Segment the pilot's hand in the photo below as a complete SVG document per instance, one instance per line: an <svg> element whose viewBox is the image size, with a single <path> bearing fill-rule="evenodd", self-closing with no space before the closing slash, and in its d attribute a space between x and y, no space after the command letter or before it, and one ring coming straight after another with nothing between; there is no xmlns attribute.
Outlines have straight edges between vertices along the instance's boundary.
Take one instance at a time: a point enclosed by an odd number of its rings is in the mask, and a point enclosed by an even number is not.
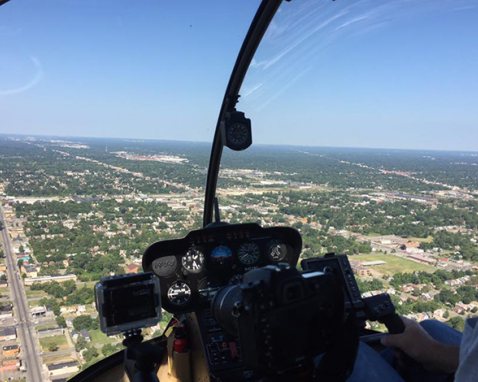
<svg viewBox="0 0 478 382"><path fill-rule="evenodd" d="M458 364L459 347L441 343L432 338L423 328L420 324L415 321L401 316L405 326L404 332L399 334L393 334L382 337L381 341L384 346L397 348L410 357L421 364L428 370L439 371L448 373L452 373L456 371Z"/></svg>

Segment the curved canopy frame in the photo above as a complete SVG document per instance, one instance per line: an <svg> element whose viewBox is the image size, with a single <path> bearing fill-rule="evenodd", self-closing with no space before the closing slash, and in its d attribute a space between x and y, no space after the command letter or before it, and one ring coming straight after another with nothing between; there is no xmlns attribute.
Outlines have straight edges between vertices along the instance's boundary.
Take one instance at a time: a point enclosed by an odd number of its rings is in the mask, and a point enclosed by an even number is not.
<svg viewBox="0 0 478 382"><path fill-rule="evenodd" d="M225 121L227 113L234 111L239 98L239 92L248 69L256 51L263 37L280 5L283 0L263 0L256 13L240 50L228 83L219 114L214 136L208 169L205 197L203 219L203 225L204 227L212 223L217 183L224 143L221 131L221 126Z"/></svg>

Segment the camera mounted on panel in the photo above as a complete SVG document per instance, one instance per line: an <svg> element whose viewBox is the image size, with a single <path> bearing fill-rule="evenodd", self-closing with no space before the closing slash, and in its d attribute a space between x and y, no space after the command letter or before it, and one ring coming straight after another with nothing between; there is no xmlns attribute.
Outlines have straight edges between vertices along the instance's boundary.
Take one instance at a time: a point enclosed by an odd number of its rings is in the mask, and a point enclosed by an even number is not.
<svg viewBox="0 0 478 382"><path fill-rule="evenodd" d="M359 330L365 326L365 320L376 320L384 323L392 334L403 331L403 325L396 314L389 296L385 294L362 298L346 255L329 254L323 257L302 260L302 272L286 263L268 265L247 271L242 277L219 287L210 301L209 306L198 309L210 312L208 323L212 320L220 326L231 340L224 339L210 342L203 350L206 357L211 357L218 362L231 362L235 356L243 366L243 373L235 376L224 374L230 381L243 380L246 374L250 381L272 381L289 380L299 375L305 375L307 380L345 380L352 371L358 345ZM155 347L148 342L141 342L140 329L158 324L161 316L161 307L159 277L151 273L140 273L104 278L96 286L96 303L100 318L101 330L108 335L123 333L126 338L123 344L128 347L125 359L136 360L135 369L127 375L141 375L142 380L157 381L154 371L164 353L165 348ZM219 336L214 326L202 328L203 342L211 336ZM229 343L230 349L220 348L220 343ZM218 345L217 352L213 352L212 342Z"/></svg>

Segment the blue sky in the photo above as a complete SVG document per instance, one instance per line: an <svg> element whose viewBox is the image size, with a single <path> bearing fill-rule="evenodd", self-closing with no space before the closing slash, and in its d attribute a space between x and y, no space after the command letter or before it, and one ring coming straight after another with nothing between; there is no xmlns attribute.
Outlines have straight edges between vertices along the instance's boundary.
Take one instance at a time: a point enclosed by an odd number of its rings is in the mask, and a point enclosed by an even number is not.
<svg viewBox="0 0 478 382"><path fill-rule="evenodd" d="M283 4L255 58L244 84L240 106L253 121L255 142L300 145L478 150L478 6L475 1L450 0L349 1L294 0ZM12 0L0 9L0 133L122 137L209 141L212 137L222 96L240 45L259 2L250 0L204 1L101 0Z"/></svg>

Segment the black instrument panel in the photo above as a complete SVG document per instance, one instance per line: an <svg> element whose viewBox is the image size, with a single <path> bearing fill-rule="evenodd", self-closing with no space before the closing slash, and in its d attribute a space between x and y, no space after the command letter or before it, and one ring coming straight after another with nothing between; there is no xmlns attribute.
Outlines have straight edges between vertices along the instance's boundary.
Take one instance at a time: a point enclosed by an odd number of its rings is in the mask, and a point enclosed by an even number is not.
<svg viewBox="0 0 478 382"><path fill-rule="evenodd" d="M203 307L208 307L218 289L231 283L239 282L243 274L252 269L275 263L286 262L292 266L296 266L302 247L301 237L297 230L289 227L277 227L263 228L253 223L243 224L218 225L190 232L186 237L181 239L161 241L153 244L145 251L142 261L143 270L154 272L160 279L161 296L163 308L171 313L181 313L195 311Z"/></svg>

